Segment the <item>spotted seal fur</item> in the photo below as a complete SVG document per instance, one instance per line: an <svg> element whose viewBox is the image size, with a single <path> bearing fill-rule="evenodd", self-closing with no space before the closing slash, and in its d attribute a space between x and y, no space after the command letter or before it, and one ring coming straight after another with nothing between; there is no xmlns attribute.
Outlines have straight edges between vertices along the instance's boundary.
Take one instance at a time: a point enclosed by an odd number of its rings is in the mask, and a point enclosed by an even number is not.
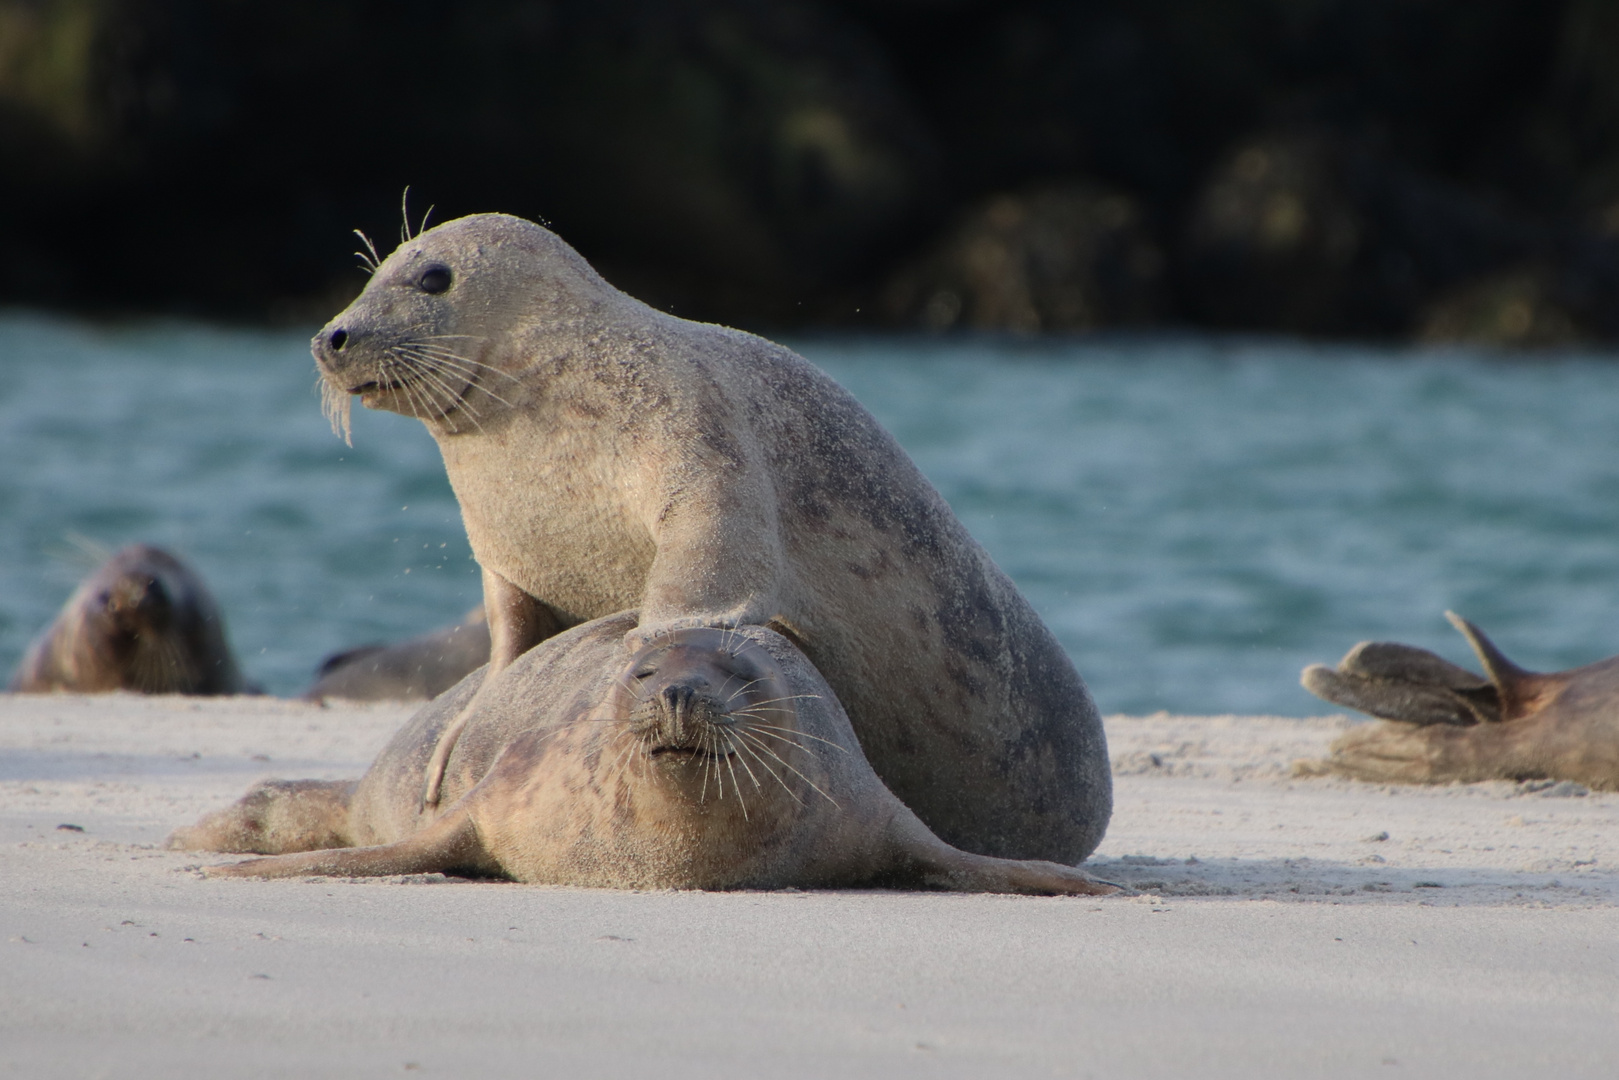
<svg viewBox="0 0 1619 1080"><path fill-rule="evenodd" d="M882 885L975 891L1100 894L1117 890L1068 865L981 857L946 845L892 795L871 769L831 688L791 642L766 628L682 629L661 633L636 650L627 639L637 616L627 613L577 627L543 643L482 685L473 677L423 710L397 734L359 783L272 782L170 839L171 848L256 851L273 856L209 870L217 876L386 875L439 871L505 877L525 882L625 888L718 889ZM477 698L450 760L442 814L420 804L418 777L443 728Z"/></svg>
<svg viewBox="0 0 1619 1080"><path fill-rule="evenodd" d="M1101 841L1111 810L1111 778L1102 723L1087 689L1053 635L889 434L837 383L790 350L756 336L659 312L608 285L571 247L539 225L505 215L483 214L452 221L405 240L375 271L361 295L317 335L312 346L339 424L350 400L420 418L439 445L484 582L493 672L563 628L633 607L641 610L638 641L681 627L769 625L792 637L838 694L872 765L889 788L946 842L982 854L1078 863ZM426 769L429 806L459 733L453 723Z"/></svg>

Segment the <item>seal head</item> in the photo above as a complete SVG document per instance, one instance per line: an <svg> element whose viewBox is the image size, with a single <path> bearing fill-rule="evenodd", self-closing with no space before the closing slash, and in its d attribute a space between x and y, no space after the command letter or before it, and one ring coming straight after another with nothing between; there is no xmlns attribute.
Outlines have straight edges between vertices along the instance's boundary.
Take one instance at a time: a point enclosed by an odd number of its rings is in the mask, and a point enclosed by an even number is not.
<svg viewBox="0 0 1619 1080"><path fill-rule="evenodd" d="M519 218L488 213L428 231L404 243L373 270L373 278L360 298L312 338L312 351L323 379L324 405L336 428L347 434L350 401L357 397L366 407L409 415L451 433L480 428L499 408L515 406L525 393L518 375L529 358L508 333L514 322L528 321L537 305L552 312L555 327L579 320L589 309L580 299L613 291L577 253L549 232ZM535 268L541 268L548 288L534 289Z"/></svg>
<svg viewBox="0 0 1619 1080"><path fill-rule="evenodd" d="M8 688L17 692L104 692L122 690L153 694L234 694L248 691L227 642L222 617L213 598L199 576L168 551L140 543L123 548L81 583L53 623L31 643Z"/></svg>

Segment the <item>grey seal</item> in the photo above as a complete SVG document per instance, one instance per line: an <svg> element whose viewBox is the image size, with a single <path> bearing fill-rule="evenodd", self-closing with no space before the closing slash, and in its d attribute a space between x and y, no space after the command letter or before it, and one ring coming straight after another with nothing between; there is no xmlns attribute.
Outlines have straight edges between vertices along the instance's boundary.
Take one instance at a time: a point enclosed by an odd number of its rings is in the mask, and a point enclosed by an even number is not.
<svg viewBox="0 0 1619 1080"><path fill-rule="evenodd" d="M1598 789L1619 790L1619 656L1561 672L1539 673L1524 670L1509 660L1479 628L1450 611L1445 614L1472 646L1487 674L1483 677L1423 649L1395 643L1367 642L1355 646L1334 669L1315 664L1303 671L1302 684L1319 697L1384 720L1352 729L1333 744L1328 759L1305 768L1380 782L1431 783L1550 778L1575 781Z"/></svg>
<svg viewBox="0 0 1619 1080"><path fill-rule="evenodd" d="M460 623L396 643L357 646L326 657L319 666L313 684L299 696L307 700L342 699L360 701L429 701L489 661L490 639L482 605L472 609Z"/></svg>
<svg viewBox="0 0 1619 1080"><path fill-rule="evenodd" d="M946 845L888 791L867 763L833 691L791 641L765 628L689 628L660 633L638 649L627 638L638 620L633 611L576 627L539 645L485 682L472 677L421 711L398 733L359 782L271 782L169 839L172 849L253 851L273 856L208 870L215 876L384 875L445 871L542 883L622 888L720 889L881 885L970 891L1101 894L1117 891L1070 866L978 856ZM421 804L419 777L445 726L475 701L447 769L442 814Z"/></svg>
<svg viewBox="0 0 1619 1080"><path fill-rule="evenodd" d="M120 549L78 586L52 624L32 642L8 685L11 692L107 692L121 690L152 694L228 695L257 691L246 683L228 644L223 616L201 577L173 554L154 546L136 543Z"/></svg>
<svg viewBox="0 0 1619 1080"><path fill-rule="evenodd" d="M450 222L408 239L376 267L367 288L312 343L337 426L351 400L420 418L439 445L484 582L493 672L561 629L632 607L642 614L631 635L643 642L677 627L767 625L793 638L835 690L873 767L889 788L946 842L982 854L1078 863L1099 844L1111 811L1111 779L1103 727L1089 692L1053 635L890 435L841 387L794 352L751 334L660 313L612 287L575 251L545 228L514 217L486 213ZM460 728L452 723L427 769L426 800L431 805Z"/></svg>

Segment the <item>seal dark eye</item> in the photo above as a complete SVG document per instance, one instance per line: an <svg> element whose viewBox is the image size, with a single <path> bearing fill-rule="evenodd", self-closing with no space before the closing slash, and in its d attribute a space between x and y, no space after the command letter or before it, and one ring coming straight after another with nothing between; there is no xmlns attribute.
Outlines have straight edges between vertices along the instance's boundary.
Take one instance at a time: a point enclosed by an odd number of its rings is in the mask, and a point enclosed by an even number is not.
<svg viewBox="0 0 1619 1080"><path fill-rule="evenodd" d="M448 290L452 282L452 277L449 269L442 266L434 266L426 270L419 280L419 287L425 292L432 294L440 294Z"/></svg>

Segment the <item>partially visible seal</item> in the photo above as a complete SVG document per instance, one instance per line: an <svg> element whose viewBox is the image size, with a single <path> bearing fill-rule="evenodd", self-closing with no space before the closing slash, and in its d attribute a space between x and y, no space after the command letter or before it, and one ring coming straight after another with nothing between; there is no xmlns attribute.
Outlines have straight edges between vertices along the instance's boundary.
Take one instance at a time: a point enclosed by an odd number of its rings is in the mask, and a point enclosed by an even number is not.
<svg viewBox="0 0 1619 1080"><path fill-rule="evenodd" d="M169 839L172 848L283 853L208 871L220 876L385 875L438 871L501 876L525 882L623 888L716 889L882 885L975 891L1099 894L1117 891L1070 866L969 855L942 842L890 792L871 769L832 690L792 642L767 629L681 629L661 635L634 652L624 638L637 624L633 611L578 627L533 649L482 688L472 678L424 709L400 731L357 785L326 782L271 783ZM442 729L476 693L477 703L448 764L443 815L422 810L419 778ZM334 840L358 846L328 849Z"/></svg>
<svg viewBox="0 0 1619 1080"><path fill-rule="evenodd" d="M1388 721L1354 728L1332 744L1329 757L1314 768L1378 782L1431 783L1552 778L1573 781L1600 789L1619 790L1619 656L1571 670L1547 674L1529 672L1512 663L1477 627L1449 611L1447 617L1471 644L1487 674L1485 678L1420 648L1393 643L1361 642L1333 669L1317 664L1305 669L1302 684L1319 697Z"/></svg>
<svg viewBox="0 0 1619 1080"><path fill-rule="evenodd" d="M224 622L214 599L198 575L168 551L140 543L122 548L78 586L53 623L31 643L9 685L11 692L106 692L122 690L153 694L223 695L250 692L227 642Z"/></svg>
<svg viewBox="0 0 1619 1080"><path fill-rule="evenodd" d="M767 625L792 636L840 697L873 768L894 793L947 842L982 854L1078 863L1100 843L1111 812L1111 777L1103 727L1089 693L1058 642L890 435L844 389L792 351L747 333L661 314L610 286L576 252L547 230L512 216L484 214L453 221L408 240L380 264L360 297L317 336L312 346L338 417L352 400L420 418L439 444L483 578L494 672L563 627L639 608L638 641L681 627ZM451 724L434 764L449 760L459 728ZM435 767L424 792L430 805L439 799Z"/></svg>
<svg viewBox="0 0 1619 1080"><path fill-rule="evenodd" d="M336 653L322 661L313 684L300 696L308 700L342 699L360 701L429 701L489 661L490 636L482 605L469 611L461 623L390 645L366 645Z"/></svg>

